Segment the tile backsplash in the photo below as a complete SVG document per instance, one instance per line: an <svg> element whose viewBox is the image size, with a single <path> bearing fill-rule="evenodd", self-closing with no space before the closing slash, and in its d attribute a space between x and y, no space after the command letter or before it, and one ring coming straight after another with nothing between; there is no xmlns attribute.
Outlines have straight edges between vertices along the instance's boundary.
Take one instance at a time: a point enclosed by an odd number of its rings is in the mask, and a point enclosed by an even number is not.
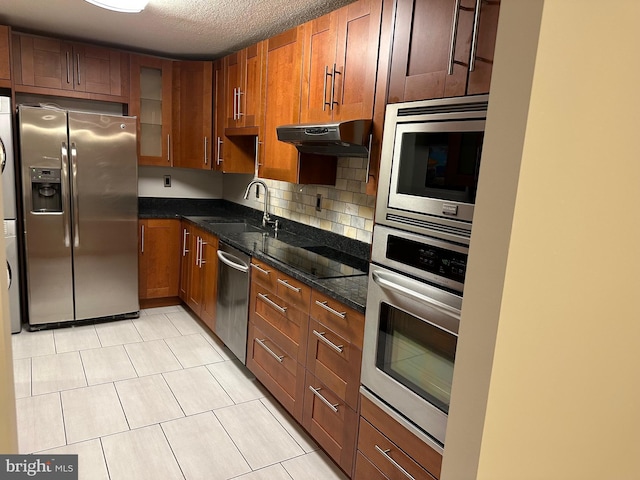
<svg viewBox="0 0 640 480"><path fill-rule="evenodd" d="M301 185L265 179L270 192L269 212L274 215L309 225L367 243L371 243L373 226L375 196L366 195L366 158L338 158L336 186ZM260 186L260 199L255 199L255 187L253 187L247 201L243 197L246 186L254 177L250 175L224 175L224 199L262 211L264 203L262 188ZM320 210L316 210L317 196L321 195Z"/></svg>

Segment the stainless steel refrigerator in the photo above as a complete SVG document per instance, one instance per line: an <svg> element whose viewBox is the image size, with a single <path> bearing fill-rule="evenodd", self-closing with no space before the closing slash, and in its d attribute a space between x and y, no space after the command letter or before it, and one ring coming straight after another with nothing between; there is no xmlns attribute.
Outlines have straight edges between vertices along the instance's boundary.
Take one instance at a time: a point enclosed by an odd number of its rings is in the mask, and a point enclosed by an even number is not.
<svg viewBox="0 0 640 480"><path fill-rule="evenodd" d="M137 225L138 221L136 136L136 118L36 107L20 106L18 111L20 158L22 180L28 316L30 325L39 326L87 319L135 316L139 310L138 285Z"/></svg>

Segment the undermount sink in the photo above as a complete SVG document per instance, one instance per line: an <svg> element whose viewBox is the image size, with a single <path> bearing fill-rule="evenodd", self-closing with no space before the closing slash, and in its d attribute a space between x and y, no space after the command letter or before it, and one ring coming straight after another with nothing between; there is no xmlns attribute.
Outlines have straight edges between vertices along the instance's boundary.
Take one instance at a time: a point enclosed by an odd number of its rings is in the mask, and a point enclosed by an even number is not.
<svg viewBox="0 0 640 480"><path fill-rule="evenodd" d="M210 222L213 227L220 233L225 234L241 233L252 232L264 232L264 230L260 228L243 222L233 223L226 223Z"/></svg>

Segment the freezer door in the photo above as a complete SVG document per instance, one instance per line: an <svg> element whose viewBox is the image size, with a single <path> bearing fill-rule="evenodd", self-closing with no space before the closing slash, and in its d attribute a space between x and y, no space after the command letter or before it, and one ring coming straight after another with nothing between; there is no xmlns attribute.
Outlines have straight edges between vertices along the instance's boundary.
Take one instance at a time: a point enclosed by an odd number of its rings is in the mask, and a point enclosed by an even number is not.
<svg viewBox="0 0 640 480"><path fill-rule="evenodd" d="M138 311L138 234L136 130L135 118L75 112L69 112L70 167L72 207L72 219L76 320L105 317Z"/></svg>
<svg viewBox="0 0 640 480"><path fill-rule="evenodd" d="M42 324L74 320L72 266L68 184L63 180L68 176L67 151L67 119L65 111L20 106L19 111L19 123L23 200L26 258L28 310L29 324ZM59 180L57 184L44 182L38 179L39 174L33 172L57 172Z"/></svg>

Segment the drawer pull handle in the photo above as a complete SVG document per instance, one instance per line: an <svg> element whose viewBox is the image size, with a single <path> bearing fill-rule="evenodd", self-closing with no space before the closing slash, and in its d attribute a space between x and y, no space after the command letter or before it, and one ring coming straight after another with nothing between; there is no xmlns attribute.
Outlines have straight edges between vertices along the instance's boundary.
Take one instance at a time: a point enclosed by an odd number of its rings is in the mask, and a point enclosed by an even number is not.
<svg viewBox="0 0 640 480"><path fill-rule="evenodd" d="M415 480L413 476L407 472L404 468L393 459L388 453L391 450L389 449L384 450L376 444L375 449L396 468L402 473L410 480Z"/></svg>
<svg viewBox="0 0 640 480"><path fill-rule="evenodd" d="M339 353L343 353L343 345L337 345L335 344L325 337L325 332L319 332L314 329L313 334L319 339L327 345Z"/></svg>
<svg viewBox="0 0 640 480"><path fill-rule="evenodd" d="M322 395L318 392L322 389L320 388L315 388L310 385L309 390L317 397L335 413L338 413L338 408L339 404L332 404Z"/></svg>
<svg viewBox="0 0 640 480"><path fill-rule="evenodd" d="M278 278L277 281L279 283L294 291L298 293L302 290L301 289L292 285L288 283L288 281Z"/></svg>
<svg viewBox="0 0 640 480"><path fill-rule="evenodd" d="M264 301L268 304L280 311L283 315L284 314L286 313L287 307L283 307L274 302L271 299L270 300L266 294L258 293L258 296Z"/></svg>
<svg viewBox="0 0 640 480"><path fill-rule="evenodd" d="M284 356L277 355L273 350L272 350L264 343L265 339L258 339L256 336L255 340L262 348L279 362L282 363Z"/></svg>
<svg viewBox="0 0 640 480"><path fill-rule="evenodd" d="M321 301L316 300L315 303L319 306L323 308L333 314L344 320L346 317L346 312L339 312L335 310L329 306L327 301L319 302Z"/></svg>
<svg viewBox="0 0 640 480"><path fill-rule="evenodd" d="M251 267L266 275L270 275L270 271L262 268L258 265L253 263L250 263Z"/></svg>

